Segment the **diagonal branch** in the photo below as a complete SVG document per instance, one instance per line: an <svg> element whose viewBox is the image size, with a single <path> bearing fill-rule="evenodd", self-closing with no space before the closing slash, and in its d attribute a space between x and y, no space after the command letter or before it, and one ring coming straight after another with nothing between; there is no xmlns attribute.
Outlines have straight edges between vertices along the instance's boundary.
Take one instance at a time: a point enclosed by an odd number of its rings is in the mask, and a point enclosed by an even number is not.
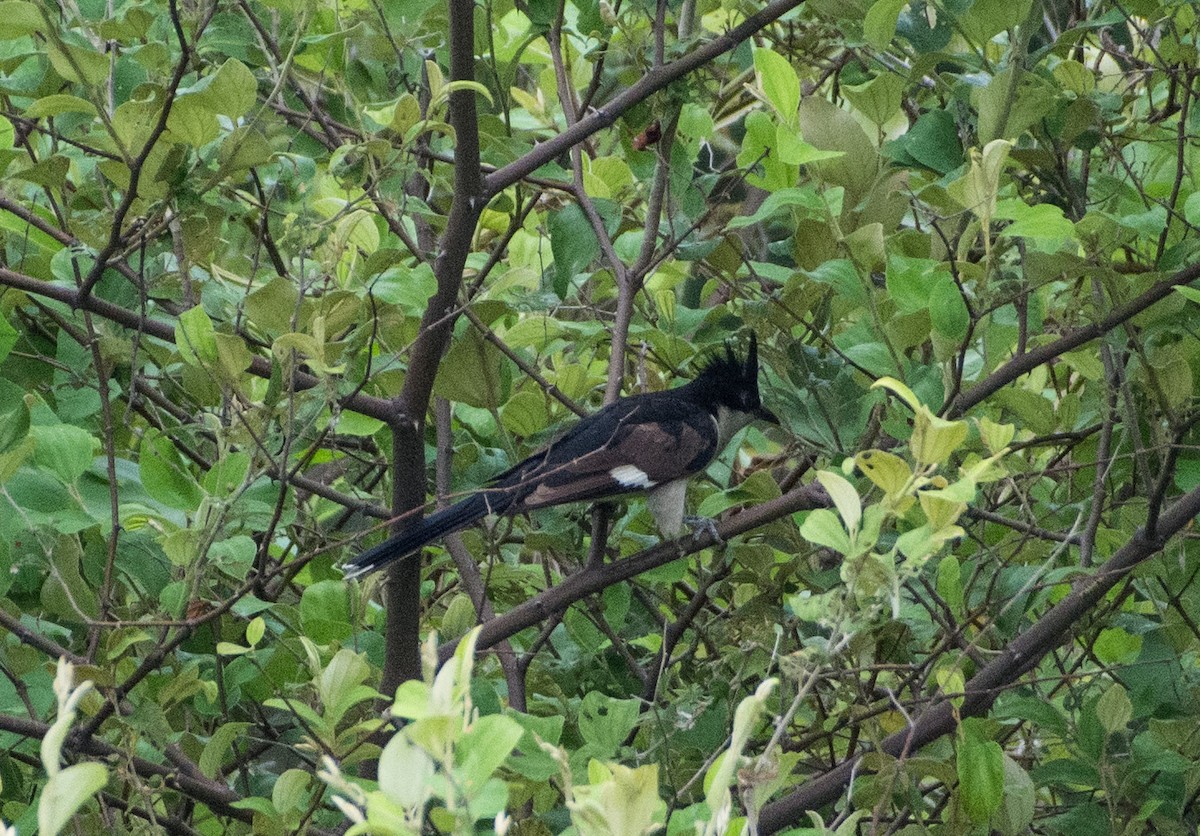
<svg viewBox="0 0 1200 836"><path fill-rule="evenodd" d="M588 567L504 614L484 624L476 643L477 650L483 650L529 627L551 618L571 605L610 586L712 546L717 542L710 531L702 531L689 538L670 540L613 563ZM829 500L823 488L814 483L793 490L774 499L744 510L716 527L721 540L727 540L798 511L829 506ZM443 663L452 656L455 649L454 644L444 644L439 649L439 660Z"/></svg>
<svg viewBox="0 0 1200 836"><path fill-rule="evenodd" d="M1167 541L1200 514L1200 487L1178 499L1159 519L1155 535L1149 535L1140 527L1130 540L1093 574L1075 583L1070 593L1050 610L1035 624L1012 641L1005 650L966 683L962 703L956 708L949 699L943 699L922 714L905 730L887 737L880 745L881 750L894 756L919 748L954 730L959 718L985 714L1000 692L1038 664L1042 658L1068 636L1072 627L1139 564L1163 549ZM762 834L770 834L802 822L805 811L829 804L839 797L853 776L862 756L860 752L826 773L806 783L787 796L764 807L759 820Z"/></svg>
<svg viewBox="0 0 1200 836"><path fill-rule="evenodd" d="M90 295L84 296L81 291L54 284L0 267L0 284L58 301L77 309L81 308L123 326L173 344L175 340L174 324L148 318L101 298ZM358 392L338 399L342 407L382 421L392 420L395 411L390 401ZM293 375L293 388L298 391L313 388L323 383L320 379L307 373L296 371ZM271 377L271 362L260 355L252 355L250 373L266 379Z"/></svg>
<svg viewBox="0 0 1200 836"><path fill-rule="evenodd" d="M1073 330L1058 339L1015 357L957 397L946 411L947 417L954 418L960 416L1008 384L1041 365L1050 362L1063 354L1100 337L1170 295L1175 285L1186 285L1200 278L1200 263L1180 271L1168 278L1155 284L1139 296L1119 306L1107 316L1095 323Z"/></svg>
<svg viewBox="0 0 1200 836"><path fill-rule="evenodd" d="M694 50L680 59L653 69L610 101L553 138L538 145L526 155L486 177L484 195L489 197L516 183L543 165L554 160L597 132L614 124L621 114L677 80L740 45L758 31L802 4L804 0L775 0L721 36Z"/></svg>

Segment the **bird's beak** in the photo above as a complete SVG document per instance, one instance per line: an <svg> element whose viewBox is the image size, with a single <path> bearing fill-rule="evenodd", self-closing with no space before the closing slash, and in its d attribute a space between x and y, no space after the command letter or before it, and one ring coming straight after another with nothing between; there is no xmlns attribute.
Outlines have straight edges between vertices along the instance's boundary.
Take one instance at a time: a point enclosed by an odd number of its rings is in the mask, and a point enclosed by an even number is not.
<svg viewBox="0 0 1200 836"><path fill-rule="evenodd" d="M754 412L754 417L760 420L776 425L780 425L780 421L776 415L765 407L760 405Z"/></svg>

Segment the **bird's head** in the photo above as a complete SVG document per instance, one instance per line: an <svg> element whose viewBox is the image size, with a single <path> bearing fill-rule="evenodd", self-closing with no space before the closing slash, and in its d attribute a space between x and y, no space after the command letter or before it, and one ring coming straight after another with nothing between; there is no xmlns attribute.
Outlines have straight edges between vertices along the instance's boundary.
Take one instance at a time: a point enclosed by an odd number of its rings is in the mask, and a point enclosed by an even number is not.
<svg viewBox="0 0 1200 836"><path fill-rule="evenodd" d="M713 411L724 430L728 426L730 434L755 419L779 424L778 418L762 405L758 382L757 336L751 331L748 351L744 357L740 356L731 343L726 342L724 352L716 352L704 362L696 378L689 385L697 400Z"/></svg>

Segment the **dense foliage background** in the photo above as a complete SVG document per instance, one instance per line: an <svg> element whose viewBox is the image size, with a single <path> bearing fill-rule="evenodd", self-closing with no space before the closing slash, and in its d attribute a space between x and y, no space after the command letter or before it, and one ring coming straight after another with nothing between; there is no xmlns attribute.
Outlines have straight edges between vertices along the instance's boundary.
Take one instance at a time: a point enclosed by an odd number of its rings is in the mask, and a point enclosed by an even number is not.
<svg viewBox="0 0 1200 836"><path fill-rule="evenodd" d="M370 832L673 833L810 832L1192 833L1200 823L1200 587L1191 520L1200 509L1197 411L1200 193L1196 6L1180 0L776 0L588 0L0 1L0 627L0 816L24 832L326 833L368 817ZM759 338L765 401L784 426L750 428L692 489L691 507L720 520L719 533L661 545L642 502L549 511L456 535L388 575L346 585L335 565L435 498L448 502L541 446L572 418L622 394L670 386L728 338L743 345L751 329Z"/></svg>

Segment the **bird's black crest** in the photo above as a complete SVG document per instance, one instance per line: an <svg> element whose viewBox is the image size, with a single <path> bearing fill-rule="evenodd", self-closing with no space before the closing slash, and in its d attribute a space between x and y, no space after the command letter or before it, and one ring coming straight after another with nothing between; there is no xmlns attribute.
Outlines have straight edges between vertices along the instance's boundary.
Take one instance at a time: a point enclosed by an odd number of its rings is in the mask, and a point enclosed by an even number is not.
<svg viewBox="0 0 1200 836"><path fill-rule="evenodd" d="M743 359L735 349L731 341L726 341L723 352L719 349L710 353L702 360L696 379L724 385L745 385L757 389L757 381L758 367L756 334L751 331L748 352Z"/></svg>

